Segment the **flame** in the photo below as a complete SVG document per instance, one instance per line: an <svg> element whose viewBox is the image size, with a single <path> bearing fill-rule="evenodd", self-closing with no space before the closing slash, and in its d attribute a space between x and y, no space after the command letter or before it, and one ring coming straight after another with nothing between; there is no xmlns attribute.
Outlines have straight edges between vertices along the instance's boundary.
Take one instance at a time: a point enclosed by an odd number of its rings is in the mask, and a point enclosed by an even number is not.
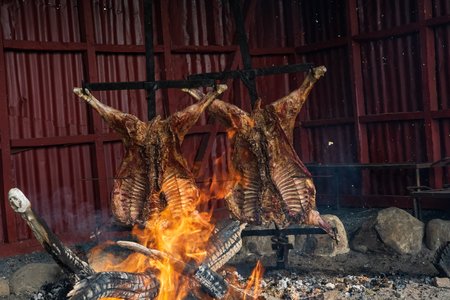
<svg viewBox="0 0 450 300"><path fill-rule="evenodd" d="M160 284L160 288L157 300L174 300L183 299L191 289L188 282L192 279L182 275L183 267L173 261L181 261L185 264L192 262L199 264L205 259L208 242L215 227L211 222L214 205L209 206L209 211L199 212L197 208L206 206L210 199L220 199L230 192L233 185L239 178L236 172L230 172L226 163L228 159L224 156L217 159L212 163L215 171L210 187L206 191L202 191L197 199L188 207L184 209L182 215L174 216L170 209L166 209L157 216L147 221L145 228L133 227L132 233L139 243L150 249L158 250L163 253L169 254L171 258L162 259L150 257L134 252L123 258L107 253L107 247L118 247L112 242L103 244L93 249L89 255L90 264L96 272L109 271L117 271L138 273L149 271L156 273ZM253 290L250 295L259 293L262 270L262 265L258 262L247 286L246 291ZM103 300L121 300L114 298L103 298ZM253 299L257 298L248 296Z"/></svg>
<svg viewBox="0 0 450 300"><path fill-rule="evenodd" d="M252 299L257 299L259 296L261 292L261 283L262 277L264 273L264 269L261 262L258 259L258 261L249 278L245 289L245 292L243 300L248 300L246 295L252 295Z"/></svg>

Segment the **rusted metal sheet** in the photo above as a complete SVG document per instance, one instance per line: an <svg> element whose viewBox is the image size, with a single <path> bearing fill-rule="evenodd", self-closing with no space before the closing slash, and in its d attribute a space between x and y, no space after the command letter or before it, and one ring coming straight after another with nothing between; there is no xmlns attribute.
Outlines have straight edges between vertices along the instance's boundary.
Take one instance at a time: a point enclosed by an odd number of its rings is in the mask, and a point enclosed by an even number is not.
<svg viewBox="0 0 450 300"><path fill-rule="evenodd" d="M88 134L88 123L86 111L86 107L80 103L72 93L73 87L80 86L83 75L82 59L81 54L41 53L17 52L6 52L5 56L7 77L8 101L9 114L10 118L11 138L16 139L63 136L79 135Z"/></svg>
<svg viewBox="0 0 450 300"><path fill-rule="evenodd" d="M449 15L450 13L450 2L447 0L431 0L432 4L433 16L437 17L442 16Z"/></svg>
<svg viewBox="0 0 450 300"><path fill-rule="evenodd" d="M416 0L404 0L400 1L394 0L395 1L387 0L374 0L370 1L364 0L358 0L357 4L359 21L360 32L370 32L392 28L397 26L406 25L418 21L418 9Z"/></svg>
<svg viewBox="0 0 450 300"><path fill-rule="evenodd" d="M324 0L314 1L302 0L304 1L298 1L299 5L297 15L302 21L304 28L304 43L309 44L322 42L345 36L347 32L346 9L346 1L337 0L333 1Z"/></svg>
<svg viewBox="0 0 450 300"><path fill-rule="evenodd" d="M229 1L215 0L208 1L196 0L181 0L179 1L169 1L169 16L174 16L170 20L170 31L173 43L176 45L218 45L222 46L227 45L231 45L234 43L233 39L235 31L234 19L232 15Z"/></svg>
<svg viewBox="0 0 450 300"><path fill-rule="evenodd" d="M427 162L427 157L426 149L423 146L426 140L425 138L424 121L415 121L401 122L397 122L375 123L367 125L369 146L369 155L372 163L407 162ZM415 185L414 170L374 170L370 171L370 193L382 195L407 195L406 186Z"/></svg>
<svg viewBox="0 0 450 300"><path fill-rule="evenodd" d="M325 76L320 80L312 91L309 99L306 104L306 117L302 120L332 119L345 118L353 117L354 112L351 94L351 83L345 78L349 78L349 70L347 67L348 55L345 48L336 48L331 50L312 53L304 56L303 60L312 62L316 65L325 65L327 69Z"/></svg>
<svg viewBox="0 0 450 300"><path fill-rule="evenodd" d="M99 82L112 82L135 81L145 81L145 56L141 55L128 55L106 54L97 54L97 60L98 78ZM142 120L147 120L147 108L146 95L144 90L123 90L121 91L108 91L94 92L98 99L104 103L114 108L124 112L134 114ZM161 114L163 110L161 103L161 99L157 98L157 112ZM103 124L103 132L113 132L104 121ZM157 68L161 67L157 58L156 63ZM157 75L157 80L160 78ZM160 96L161 93L156 94Z"/></svg>
<svg viewBox="0 0 450 300"><path fill-rule="evenodd" d="M91 0L93 11L94 28L95 34L94 33L96 43L101 44L128 45L143 45L145 39L143 31L144 18L143 15L143 2L136 0L114 1L116 0ZM155 19L154 26L156 27L158 24ZM161 38L156 41L161 43ZM158 30L153 31L158 32Z"/></svg>
<svg viewBox="0 0 450 300"><path fill-rule="evenodd" d="M27 192L27 195L31 201L34 208L46 221L51 228L57 233L76 232L88 232L95 227L95 197L93 190L94 178L92 178L91 147L87 146L58 147L40 148L17 153L12 156L13 162L14 185ZM22 220L17 220L18 240L25 240L31 237L29 230ZM83 219L80 222L81 215Z"/></svg>
<svg viewBox="0 0 450 300"><path fill-rule="evenodd" d="M436 54L436 75L437 87L438 105L438 109L450 109L450 101L449 97L450 91L449 87L450 85L450 27L448 24L447 26L437 27L435 30L436 46L435 44Z"/></svg>
<svg viewBox="0 0 450 300"><path fill-rule="evenodd" d="M333 126L315 127L309 128L310 134L310 145L312 156L312 162L329 163L350 163L356 161L356 152L354 132L354 127L351 125L343 125L341 126Z"/></svg>
<svg viewBox="0 0 450 300"><path fill-rule="evenodd" d="M420 72L421 64L419 53L419 43L417 34L388 39L378 40L361 44L362 67L364 90L366 109L366 114L376 114L402 112L414 112L423 110L423 102L421 92L421 83L422 81Z"/></svg>
<svg viewBox="0 0 450 300"><path fill-rule="evenodd" d="M3 32L4 39L11 40L45 41L60 42L81 42L78 0L2 0L0 3L0 21Z"/></svg>

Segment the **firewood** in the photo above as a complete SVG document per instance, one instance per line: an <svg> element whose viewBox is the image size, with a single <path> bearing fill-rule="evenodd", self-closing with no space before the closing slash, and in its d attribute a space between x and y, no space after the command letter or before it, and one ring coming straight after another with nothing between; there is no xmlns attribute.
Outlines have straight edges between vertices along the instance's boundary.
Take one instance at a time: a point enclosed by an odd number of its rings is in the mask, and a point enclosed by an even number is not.
<svg viewBox="0 0 450 300"><path fill-rule="evenodd" d="M146 273L110 272L99 272L88 277L76 283L72 291L70 291L68 295L70 300L82 300L99 299L108 297L135 300L154 299L157 297L159 290L159 282L154 274Z"/></svg>
<svg viewBox="0 0 450 300"><path fill-rule="evenodd" d="M59 239L49 228L45 221L36 214L33 210L30 202L20 189L14 188L9 191L8 196L10 204L14 211L19 214L24 219L34 235L44 248L52 257L55 261L72 280L74 282L91 275L95 273L90 266L76 255L73 251L64 245L62 243Z"/></svg>

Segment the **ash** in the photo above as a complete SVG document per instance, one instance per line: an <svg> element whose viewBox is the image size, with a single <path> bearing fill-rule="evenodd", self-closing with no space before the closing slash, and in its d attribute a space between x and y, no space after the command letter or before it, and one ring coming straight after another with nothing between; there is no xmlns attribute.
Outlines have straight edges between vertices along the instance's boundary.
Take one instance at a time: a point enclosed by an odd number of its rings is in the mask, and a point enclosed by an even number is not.
<svg viewBox="0 0 450 300"><path fill-rule="evenodd" d="M272 271L265 274L264 278L261 283L262 291L262 297L269 300L282 299L296 300L305 299L417 299L449 299L450 295L450 290L439 288L433 286L433 278L429 276L411 277L400 274L382 274L374 276L360 275L342 275L330 276L318 274L314 275L306 274L301 274L291 271Z"/></svg>

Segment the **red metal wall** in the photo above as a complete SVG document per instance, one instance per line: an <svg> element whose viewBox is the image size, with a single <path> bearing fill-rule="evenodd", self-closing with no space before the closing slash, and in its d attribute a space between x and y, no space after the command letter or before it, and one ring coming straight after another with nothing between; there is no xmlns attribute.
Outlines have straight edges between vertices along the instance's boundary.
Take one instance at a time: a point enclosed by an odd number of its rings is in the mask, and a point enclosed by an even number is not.
<svg viewBox="0 0 450 300"><path fill-rule="evenodd" d="M145 80L145 59L142 0L0 0L0 169L2 173L0 221L0 255L29 250L36 246L23 222L12 213L5 194L13 185L22 188L55 232L64 238L83 239L109 216L109 196L115 171L123 155L123 149L116 135L83 103L70 92L84 80L97 82ZM242 2L253 67L260 67L305 62L326 65L328 72L315 88L299 119L302 126L295 130L295 148L306 163L369 163L426 162L450 155L450 111L448 93L450 82L450 4L448 0L367 1L363 0L291 0L250 0ZM157 79L184 79L189 74L242 68L232 11L228 0L155 0L153 10ZM357 170L346 169L341 176L346 179L340 189L343 205L404 206L410 205L405 186L415 183L412 170L378 170L362 174ZM186 138L182 149L201 185L207 188L213 174L220 181L226 180L229 146L223 129L205 115ZM298 86L305 74L292 74L257 78L257 89L264 103L269 103ZM145 119L147 108L144 91L95 92L107 104ZM166 116L193 103L193 99L175 90L158 90L157 95L157 113ZM320 204L332 204L335 186L328 170L315 171ZM229 89L224 98L246 110L250 110L249 94L240 82L229 80ZM449 170L432 177L436 184L449 179Z"/></svg>

